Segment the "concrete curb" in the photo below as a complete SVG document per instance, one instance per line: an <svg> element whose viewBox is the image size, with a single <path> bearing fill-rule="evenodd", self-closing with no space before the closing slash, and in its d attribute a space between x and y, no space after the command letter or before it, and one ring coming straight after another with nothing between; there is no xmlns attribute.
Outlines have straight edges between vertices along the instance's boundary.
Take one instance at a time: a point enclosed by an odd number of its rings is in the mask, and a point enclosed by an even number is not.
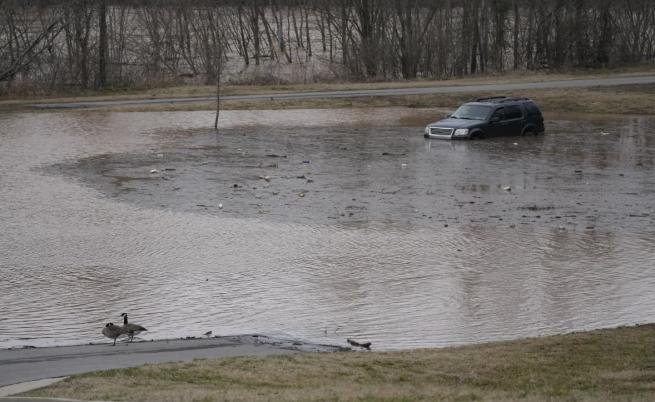
<svg viewBox="0 0 655 402"><path fill-rule="evenodd" d="M14 397L7 399L6 397L40 388L42 388L61 381L69 377L65 377L48 378L14 384L6 386L0 387L0 401L4 401L18 399ZM32 400L45 400L42 398L26 398ZM22 400L26 400L25 398L17 398ZM49 400L55 400L50 398ZM57 399L61 401L63 399Z"/></svg>
<svg viewBox="0 0 655 402"><path fill-rule="evenodd" d="M0 397L0 402L84 402L86 401L73 400L69 399L53 398L46 398L24 397Z"/></svg>

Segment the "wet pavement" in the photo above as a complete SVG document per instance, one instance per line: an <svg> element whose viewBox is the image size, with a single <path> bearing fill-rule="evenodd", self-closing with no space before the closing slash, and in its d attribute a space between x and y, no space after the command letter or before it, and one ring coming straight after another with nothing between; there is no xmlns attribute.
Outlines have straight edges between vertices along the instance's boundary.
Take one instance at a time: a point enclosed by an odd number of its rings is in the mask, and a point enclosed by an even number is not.
<svg viewBox="0 0 655 402"><path fill-rule="evenodd" d="M201 334L208 330L221 335L258 332L321 343L344 344L347 336L370 341L379 349L443 346L654 321L655 207L653 165L655 120L642 117L573 118L569 116L549 116L546 135L459 142L424 140L422 126L442 116L441 111L394 108L352 110L223 112L221 131L208 130L214 119L208 112L144 113L87 112L0 114L0 187L0 243L1 303L7 311L0 319L0 347L65 345L99 341L102 326L127 311L134 322L149 327L146 338L159 339Z"/></svg>
<svg viewBox="0 0 655 402"><path fill-rule="evenodd" d="M293 340L277 339L256 335L167 340L152 342L138 342L128 343L121 340L115 347L110 343L89 345L43 348L13 349L0 350L0 396L12 395L48 385L46 380L35 383L25 383L45 379L53 379L87 372L139 366L145 364L152 364L168 362L191 361L195 359L222 358L240 356L268 356L310 351L319 352L330 352L346 350L337 347L301 343ZM7 385L24 383L12 386Z"/></svg>

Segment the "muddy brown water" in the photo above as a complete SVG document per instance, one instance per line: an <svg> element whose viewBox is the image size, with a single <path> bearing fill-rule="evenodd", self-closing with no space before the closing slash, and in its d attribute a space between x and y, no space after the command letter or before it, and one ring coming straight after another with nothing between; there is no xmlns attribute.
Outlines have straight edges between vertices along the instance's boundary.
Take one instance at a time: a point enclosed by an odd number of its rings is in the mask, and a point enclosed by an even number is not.
<svg viewBox="0 0 655 402"><path fill-rule="evenodd" d="M424 140L421 126L441 116L440 110L386 109L223 112L220 133L205 128L214 122L211 112L141 113L86 112L0 114L0 347L68 345L103 341L99 331L107 321L120 322L120 313L128 312L133 322L146 326L145 340L201 335L209 330L218 335L260 333L321 343L344 344L347 337L371 341L376 349L446 346L655 321L655 174L655 120L643 117L566 118L549 119L545 136L460 142Z"/></svg>

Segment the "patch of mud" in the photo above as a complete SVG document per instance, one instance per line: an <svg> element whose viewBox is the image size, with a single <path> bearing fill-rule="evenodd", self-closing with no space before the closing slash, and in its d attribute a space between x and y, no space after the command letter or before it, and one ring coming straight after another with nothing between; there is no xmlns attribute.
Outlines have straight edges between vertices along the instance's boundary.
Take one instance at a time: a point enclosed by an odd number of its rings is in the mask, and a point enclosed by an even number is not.
<svg viewBox="0 0 655 402"><path fill-rule="evenodd" d="M169 134L176 139L149 153L105 154L54 166L55 171L78 178L108 197L143 206L229 216L314 224L442 226L457 224L487 224L496 226L547 225L562 229L653 224L654 206L647 195L655 193L655 180L648 172L653 166L654 139L645 133L652 127L649 120L629 120L626 125L558 121L550 123L546 136L490 139L478 142L459 142L424 140L417 128L327 128L323 127L234 129L219 131L196 131L191 135Z"/></svg>
<svg viewBox="0 0 655 402"><path fill-rule="evenodd" d="M251 335L242 335L237 337L240 343L257 345L261 344L268 345L278 348L303 352L342 352L354 350L352 348L343 346L336 345L312 343L295 339L291 339L279 337L273 337L264 335L255 334Z"/></svg>

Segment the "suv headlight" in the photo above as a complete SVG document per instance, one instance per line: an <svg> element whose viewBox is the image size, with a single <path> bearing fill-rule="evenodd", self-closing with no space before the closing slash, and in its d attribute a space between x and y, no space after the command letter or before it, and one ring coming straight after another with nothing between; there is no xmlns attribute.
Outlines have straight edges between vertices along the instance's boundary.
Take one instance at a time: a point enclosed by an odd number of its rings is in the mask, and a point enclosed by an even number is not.
<svg viewBox="0 0 655 402"><path fill-rule="evenodd" d="M465 136L469 134L469 129L456 129L454 133L455 136Z"/></svg>
<svg viewBox="0 0 655 402"><path fill-rule="evenodd" d="M425 134L429 134L430 130L430 126L426 126L424 132Z"/></svg>

